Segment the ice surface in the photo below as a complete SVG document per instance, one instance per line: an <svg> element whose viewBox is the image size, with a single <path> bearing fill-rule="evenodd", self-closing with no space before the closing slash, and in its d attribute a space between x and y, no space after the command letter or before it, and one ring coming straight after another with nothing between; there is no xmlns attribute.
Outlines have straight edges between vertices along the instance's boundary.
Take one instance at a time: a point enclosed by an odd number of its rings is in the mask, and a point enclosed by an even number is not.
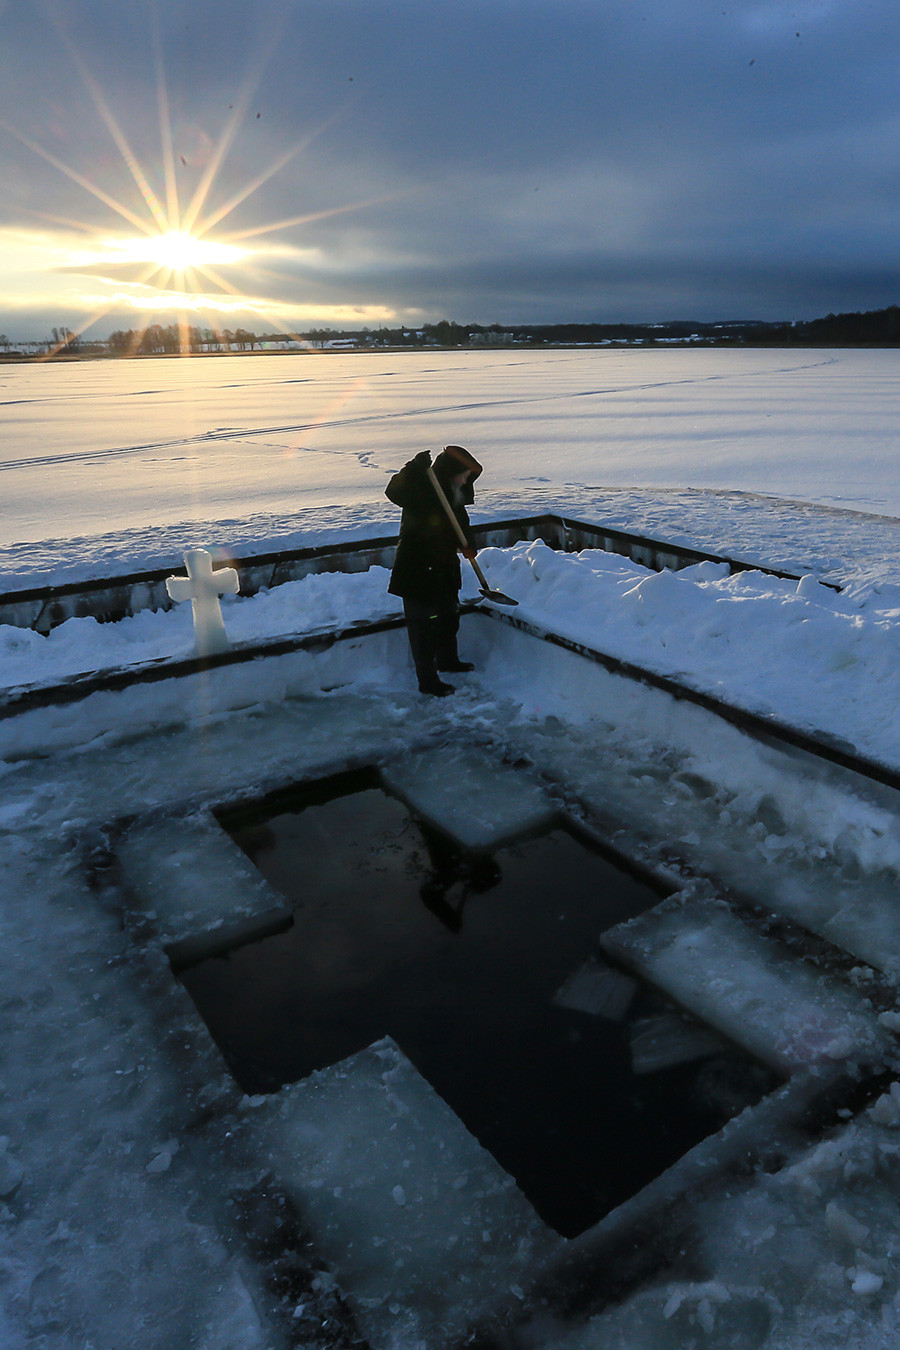
<svg viewBox="0 0 900 1350"><path fill-rule="evenodd" d="M458 746L471 735L523 745L534 763L561 772L567 781L585 785L595 805L633 814L644 833L703 855L705 848L736 849L739 868L749 874L773 853L772 836L791 845L780 854L787 867L794 849L802 861L813 847L825 849L822 875L846 877L863 861L873 874L889 863L896 843L872 808L799 768L698 711L625 684L582 662L473 615L471 649L485 669L487 687L475 679L453 699L430 705L416 695L408 672L403 632L352 644L318 657L274 658L246 670L89 700L73 719L70 709L31 714L0 727L10 766L4 782L4 821L11 832L52 828L72 817L104 823L124 812L179 805L187 796L216 804L231 795L316 773L342 756L381 758L389 744L395 753L424 739ZM178 1126L162 1130L142 1126L141 1173L158 1184L181 1174L189 1158L184 1149L170 1155L163 1146L185 1134ZM14 1130L4 1123L11 1155L26 1168L20 1194L35 1174ZM411 1193L402 1176L387 1188L391 1205L406 1212ZM342 681L345 691L322 696L321 688ZM146 1167L168 1157L170 1166L148 1173ZM525 649L512 651L507 635Z"/></svg>
<svg viewBox="0 0 900 1350"><path fill-rule="evenodd" d="M617 1022L623 1021L637 990L637 982L629 976L596 959L588 962L572 975L556 993L553 1002L559 1006L585 1012Z"/></svg>
<svg viewBox="0 0 900 1350"><path fill-rule="evenodd" d="M211 939L217 930L226 930L236 942L262 935L280 921L290 919L290 911L211 815L198 813L190 817L147 821L132 826L115 850L134 913L150 922L164 945L205 934Z"/></svg>
<svg viewBox="0 0 900 1350"><path fill-rule="evenodd" d="M857 1350L892 1350L899 1340L900 1250L896 1218L900 1154L898 1103L900 1087L896 1082L869 1110L794 1157L791 1163L775 1175L761 1174L695 1205L691 1222L699 1237L688 1264L676 1257L670 1277L627 1298L621 1306L576 1326L541 1329L542 1350L680 1350L690 1346L698 1350Z"/></svg>
<svg viewBox="0 0 900 1350"><path fill-rule="evenodd" d="M274 1169L305 1218L375 1350L411 1350L452 1344L499 1289L513 1286L534 1259L549 1253L560 1241L539 1220L510 1177L477 1142L391 1040L386 1040L281 1092L253 1116L253 1128L261 1155Z"/></svg>
<svg viewBox="0 0 900 1350"><path fill-rule="evenodd" d="M496 582L559 627L784 718L823 728L900 764L895 668L900 594L900 531L898 494L896 467L896 352L733 352L515 353L396 356L331 358L297 403L299 358L3 367L14 388L0 416L15 417L3 463L7 532L0 544L5 589L176 565L184 546L224 544L243 554L395 532L398 514L381 496L388 472L452 424L485 462L475 518L551 511L852 584L842 599L753 577L734 581L699 570L683 584L598 568L586 557L558 569L537 549ZM99 910L62 841L129 811L188 808L425 739L500 732L570 784L584 784L597 811L618 821L618 842L725 870L766 887L766 899L870 961L897 949L897 813L667 700L623 689L564 654L478 635L470 649L485 669L448 707L427 707L414 691L402 632L324 657L266 661L246 670L30 714L0 725L1 857L0 1135L12 1190L0 1203L0 1342L61 1350L88 1344L107 1350L142 1342L162 1350L268 1347L249 1273L211 1220L205 1201L223 1181L203 1147L177 1046L197 1056L197 1021L144 982L119 923ZM795 1149L781 1173L723 1182L690 1213L690 1239L668 1253L668 1275L586 1327L531 1326L522 1344L571 1349L885 1350L900 1343L899 1090L807 1151ZM188 652L190 616L175 612L107 626L77 619L52 636L0 632L4 685L53 682L63 674ZM315 578L225 606L235 641L397 612L381 570L355 577ZM404 1176L389 1176L385 1205L407 1214L413 1193ZM141 438L127 436L140 395Z"/></svg>
<svg viewBox="0 0 900 1350"><path fill-rule="evenodd" d="M494 756L470 747L449 745L422 752L386 766L382 776L388 788L406 800L414 810L465 848L490 850L517 836L549 827L557 816L556 809L537 782L527 771L501 762Z"/></svg>
<svg viewBox="0 0 900 1350"><path fill-rule="evenodd" d="M738 919L722 902L706 899L677 897L602 935L601 943L608 952L666 991L671 997L777 1071L786 1074L820 1063L880 1061L889 1044L873 1013L865 1010L857 996L823 973L802 965Z"/></svg>
<svg viewBox="0 0 900 1350"><path fill-rule="evenodd" d="M200 1114L225 1096L222 1083L207 1077L205 1101L189 1066L206 1043L205 1032L173 989L155 987L147 971L129 959L119 922L98 907L51 811L54 827L45 833L22 821L11 833L0 829L0 873L5 901L0 912L0 1036L3 1045L0 1102L0 1344L10 1349L63 1350L90 1345L102 1350L141 1345L161 1350L269 1350L273 1340L257 1309L258 1273L222 1240L209 1201L213 1189L189 1141ZM170 1161L165 1170L154 1161L163 1155Z"/></svg>

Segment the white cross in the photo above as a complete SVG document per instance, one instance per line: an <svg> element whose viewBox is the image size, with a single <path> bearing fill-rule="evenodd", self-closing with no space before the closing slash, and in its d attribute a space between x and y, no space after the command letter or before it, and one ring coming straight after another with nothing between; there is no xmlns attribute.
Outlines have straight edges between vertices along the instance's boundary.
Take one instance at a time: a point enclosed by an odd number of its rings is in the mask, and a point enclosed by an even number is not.
<svg viewBox="0 0 900 1350"><path fill-rule="evenodd" d="M184 561L188 577L169 577L166 581L166 589L171 599L178 602L190 599L192 603L196 656L204 657L227 651L229 644L221 611L220 596L225 593L238 593L239 579L235 568L225 567L213 573L211 556L206 550L198 549L184 553Z"/></svg>

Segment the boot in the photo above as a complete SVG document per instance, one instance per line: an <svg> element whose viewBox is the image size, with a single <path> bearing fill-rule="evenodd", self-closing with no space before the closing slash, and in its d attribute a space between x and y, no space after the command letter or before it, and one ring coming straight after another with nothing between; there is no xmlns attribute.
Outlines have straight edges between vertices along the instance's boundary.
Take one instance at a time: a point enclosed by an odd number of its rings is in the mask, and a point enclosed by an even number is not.
<svg viewBox="0 0 900 1350"><path fill-rule="evenodd" d="M419 691L425 694L439 697L443 697L451 694L455 692L455 687L443 681L436 674L420 679L418 685Z"/></svg>
<svg viewBox="0 0 900 1350"><path fill-rule="evenodd" d="M475 664L471 662L462 661L457 657L442 662L438 661L438 670L442 672L468 673L475 670Z"/></svg>

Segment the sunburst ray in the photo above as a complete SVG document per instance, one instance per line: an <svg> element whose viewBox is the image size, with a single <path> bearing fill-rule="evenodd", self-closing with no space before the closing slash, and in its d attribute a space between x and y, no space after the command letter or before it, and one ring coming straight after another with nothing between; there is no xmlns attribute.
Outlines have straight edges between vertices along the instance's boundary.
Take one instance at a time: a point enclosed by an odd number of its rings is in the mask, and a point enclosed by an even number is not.
<svg viewBox="0 0 900 1350"><path fill-rule="evenodd" d="M188 309L198 312L214 302L208 287L236 301L245 300L249 310L274 322L280 331L286 331L277 304L245 293L223 276L214 262L237 262L239 256L189 254L178 262L177 243L192 241L220 250L295 226L301 226L395 199L403 193L392 193L235 230L219 229L232 213L301 153L334 120L346 115L346 107L338 108L307 135L281 153L216 206L209 201L240 130L246 123L249 107L278 42L281 24L269 26L239 89L209 159L186 207L182 208L159 11L153 11L151 45L160 140L157 185L135 151L100 84L61 26L57 25L83 85L140 196L146 216L74 166L18 128L0 119L1 128L135 229L148 244L146 253L126 239L113 239L101 227L45 211L33 211L34 216L78 230L92 240L94 251L101 240L108 248L107 261L112 265L125 261L142 265L127 283L132 290L127 301L136 310L154 302L140 288L158 291L160 312L175 309L173 291L184 298L178 322L182 348L189 343ZM121 293L83 319L77 329L78 336L125 302ZM74 268L86 262L73 253ZM155 256L148 250L159 243Z"/></svg>
<svg viewBox="0 0 900 1350"><path fill-rule="evenodd" d="M167 224L165 212L140 163L110 107L98 82L88 67L86 62L64 29L57 23L57 29L89 94L93 103L118 149L158 229L164 230Z"/></svg>
<svg viewBox="0 0 900 1350"><path fill-rule="evenodd" d="M150 224L112 196L17 128L0 119L0 127L29 149L61 172L143 232L149 234L153 232Z"/></svg>

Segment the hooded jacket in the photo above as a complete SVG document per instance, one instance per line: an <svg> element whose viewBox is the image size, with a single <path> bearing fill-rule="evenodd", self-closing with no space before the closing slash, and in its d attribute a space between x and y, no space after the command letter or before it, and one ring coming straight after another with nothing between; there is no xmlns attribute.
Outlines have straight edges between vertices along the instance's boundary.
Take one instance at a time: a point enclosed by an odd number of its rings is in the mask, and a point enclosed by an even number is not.
<svg viewBox="0 0 900 1350"><path fill-rule="evenodd" d="M389 500L402 508L399 539L389 587L390 593L426 604L448 605L455 602L461 583L457 536L435 492L427 473L431 455L424 450L391 478L385 491ZM474 548L466 506L474 501L474 480L482 473L482 467L467 450L458 446L446 446L433 463L435 474L453 508L457 520ZM465 469L470 469L472 476L460 493L454 488L451 480Z"/></svg>

